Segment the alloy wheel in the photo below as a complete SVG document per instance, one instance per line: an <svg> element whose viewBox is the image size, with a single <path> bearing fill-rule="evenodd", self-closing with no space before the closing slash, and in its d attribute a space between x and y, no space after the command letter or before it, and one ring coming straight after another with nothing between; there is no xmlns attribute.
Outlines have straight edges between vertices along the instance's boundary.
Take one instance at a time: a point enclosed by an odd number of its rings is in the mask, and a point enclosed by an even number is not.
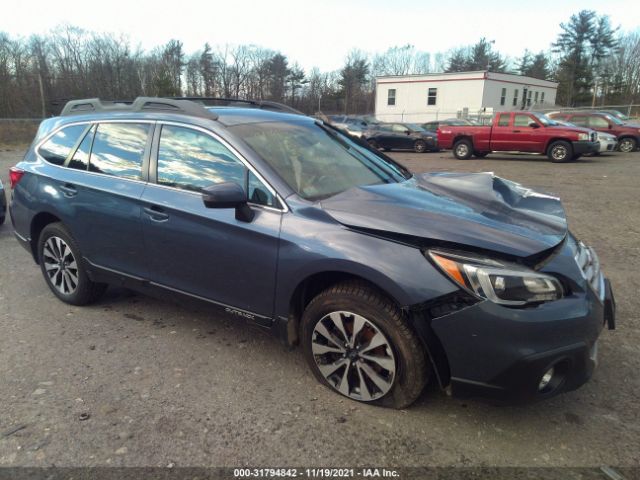
<svg viewBox="0 0 640 480"><path fill-rule="evenodd" d="M42 254L44 266L48 280L53 285L56 290L64 295L70 295L74 293L78 287L79 282L78 267L76 260L68 244L61 237L52 236L45 241Z"/></svg>
<svg viewBox="0 0 640 480"><path fill-rule="evenodd" d="M464 143L462 143L456 147L456 152L459 157L463 157L467 155L469 152L469 147Z"/></svg>
<svg viewBox="0 0 640 480"><path fill-rule="evenodd" d="M551 154L554 160L563 160L567 157L568 153L566 148L562 145L557 145L553 147Z"/></svg>
<svg viewBox="0 0 640 480"><path fill-rule="evenodd" d="M628 153L634 150L635 146L633 140L629 139L624 139L620 142L619 149L620 151L624 153Z"/></svg>
<svg viewBox="0 0 640 480"><path fill-rule="evenodd" d="M316 366L329 384L341 394L359 401L372 401L382 397L390 391L394 383L396 371L396 363L391 343L378 327L371 321L359 315L344 311L337 311L326 315L316 324L312 334L312 350Z"/></svg>

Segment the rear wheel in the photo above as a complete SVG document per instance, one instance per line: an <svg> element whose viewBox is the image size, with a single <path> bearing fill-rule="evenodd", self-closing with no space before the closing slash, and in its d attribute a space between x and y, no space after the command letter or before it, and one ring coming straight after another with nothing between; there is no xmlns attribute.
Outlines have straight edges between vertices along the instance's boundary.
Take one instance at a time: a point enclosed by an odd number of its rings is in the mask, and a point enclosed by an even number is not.
<svg viewBox="0 0 640 480"><path fill-rule="evenodd" d="M552 162L557 163L567 162L571 160L573 156L573 150L571 144L565 141L556 141L551 144L548 148L547 155Z"/></svg>
<svg viewBox="0 0 640 480"><path fill-rule="evenodd" d="M637 147L637 142L634 138L628 137L621 139L619 143L618 148L620 152L627 153L635 151Z"/></svg>
<svg viewBox="0 0 640 480"><path fill-rule="evenodd" d="M38 256L41 270L47 284L53 293L63 302L75 305L85 305L96 301L106 290L107 285L91 281L82 262L82 256L79 249L70 233L62 223L53 223L48 225L42 230L38 244Z"/></svg>
<svg viewBox="0 0 640 480"><path fill-rule="evenodd" d="M427 147L425 142L421 140L417 140L414 144L414 151L417 153L423 153L426 151Z"/></svg>
<svg viewBox="0 0 640 480"><path fill-rule="evenodd" d="M410 329L401 310L385 296L363 283L357 282L346 282L335 285L321 293L310 302L303 315L301 336L306 360L315 376L322 384L339 393L354 400L395 408L405 408L417 399L429 379L431 369L423 348L415 333Z"/></svg>
<svg viewBox="0 0 640 480"><path fill-rule="evenodd" d="M453 153L455 158L465 160L470 158L473 153L473 149L471 141L463 139L456 142L453 147Z"/></svg>

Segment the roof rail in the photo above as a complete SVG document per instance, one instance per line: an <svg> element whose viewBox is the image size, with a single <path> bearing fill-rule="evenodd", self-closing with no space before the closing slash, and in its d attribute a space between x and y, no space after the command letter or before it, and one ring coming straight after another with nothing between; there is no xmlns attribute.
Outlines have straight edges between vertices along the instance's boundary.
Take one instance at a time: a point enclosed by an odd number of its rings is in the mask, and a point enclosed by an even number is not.
<svg viewBox="0 0 640 480"><path fill-rule="evenodd" d="M151 97L137 97L133 102L123 101L114 102L112 101L103 101L97 98L78 100L74 100L67 102L60 115L65 116L75 114L81 114L91 112L113 112L117 111L136 112L158 111L171 112L210 119L214 120L218 120L218 115L205 108L201 103L190 101L187 99Z"/></svg>
<svg viewBox="0 0 640 480"><path fill-rule="evenodd" d="M198 102L205 106L207 102L215 102L218 104L222 103L225 107L226 106L238 103L243 104L248 104L261 109L270 110L288 113L300 115L305 115L304 113L294 108L282 103L264 100L254 100L234 98L216 97L169 97L174 100L186 100L194 102ZM207 105L211 107L216 105Z"/></svg>

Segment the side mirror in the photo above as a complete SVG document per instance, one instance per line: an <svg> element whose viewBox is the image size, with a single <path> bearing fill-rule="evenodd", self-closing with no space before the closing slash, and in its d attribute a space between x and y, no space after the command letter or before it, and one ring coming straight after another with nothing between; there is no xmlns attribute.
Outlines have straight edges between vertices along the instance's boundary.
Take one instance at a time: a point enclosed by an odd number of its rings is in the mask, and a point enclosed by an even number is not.
<svg viewBox="0 0 640 480"><path fill-rule="evenodd" d="M248 205L248 199L247 194L243 188L238 184L234 182L225 182L209 186L202 189L202 199L206 208L235 208L235 216L237 220L249 222L253 219L254 213Z"/></svg>
<svg viewBox="0 0 640 480"><path fill-rule="evenodd" d="M540 125L535 122L530 122L529 125L530 128L534 128L535 129L540 128Z"/></svg>

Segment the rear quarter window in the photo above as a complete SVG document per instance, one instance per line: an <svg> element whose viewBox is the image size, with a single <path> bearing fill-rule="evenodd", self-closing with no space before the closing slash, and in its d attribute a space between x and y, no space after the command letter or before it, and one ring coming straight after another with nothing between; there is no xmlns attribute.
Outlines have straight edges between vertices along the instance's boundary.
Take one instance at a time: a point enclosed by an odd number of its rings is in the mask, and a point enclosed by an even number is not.
<svg viewBox="0 0 640 480"><path fill-rule="evenodd" d="M75 125L63 128L42 144L38 150L39 155L48 162L57 165L63 165L66 159L81 136L88 126L84 124L82 125Z"/></svg>

